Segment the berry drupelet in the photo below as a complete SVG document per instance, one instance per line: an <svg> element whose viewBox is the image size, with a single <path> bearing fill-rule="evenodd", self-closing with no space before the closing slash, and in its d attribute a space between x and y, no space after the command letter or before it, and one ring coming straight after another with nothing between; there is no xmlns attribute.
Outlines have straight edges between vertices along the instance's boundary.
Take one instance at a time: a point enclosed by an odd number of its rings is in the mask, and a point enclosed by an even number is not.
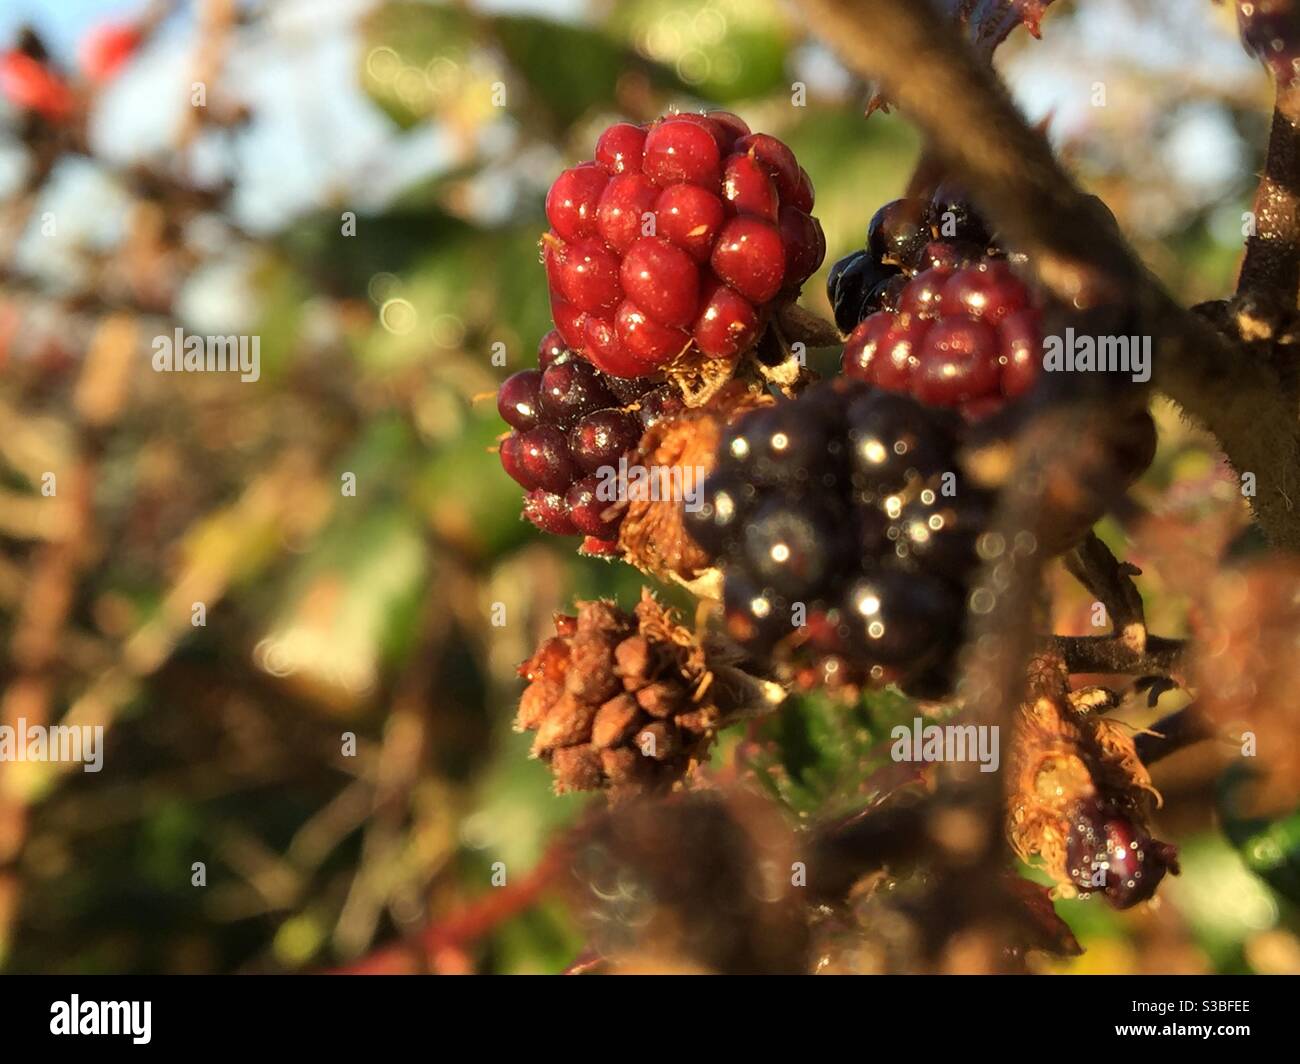
<svg viewBox="0 0 1300 1064"><path fill-rule="evenodd" d="M566 349L558 332L552 330L539 345L539 368L517 372L500 385L497 395L498 412L513 430L501 440L499 452L503 469L526 490L524 514L536 527L556 535L585 535L584 547L591 553L613 554L622 517L620 499L610 493L621 458L634 452L645 429L682 405L672 388L648 379L624 379L605 374Z"/></svg>
<svg viewBox="0 0 1300 1064"><path fill-rule="evenodd" d="M826 247L819 223L812 216L813 185L787 146L772 136L754 133L734 114L718 111L705 114L670 114L644 127L621 122L608 128L597 141L594 159L562 172L547 194L546 211L551 228L541 239L554 321L567 346L606 373L629 379L649 375L692 350L712 359L735 359L757 341L771 305L795 299L802 284L821 264Z"/></svg>
<svg viewBox="0 0 1300 1064"><path fill-rule="evenodd" d="M1030 390L1040 369L1041 318L1030 291L991 243L989 233L969 203L950 186L941 185L929 201L897 200L878 210L869 228L866 248L835 263L827 287L839 329L849 334L842 361L843 373L885 389L909 394L925 404L959 410L968 421L982 418Z"/></svg>
<svg viewBox="0 0 1300 1064"><path fill-rule="evenodd" d="M1158 885L1168 871L1178 872L1176 847L1154 839L1122 811L1107 809L1105 802L1089 799L1077 803L1070 813L1066 855L1067 869L1071 883L1084 896L1097 889L1115 909L1126 909L1152 897Z"/></svg>
<svg viewBox="0 0 1300 1064"><path fill-rule="evenodd" d="M898 680L933 695L946 689L962 626L966 580L976 561L976 541L988 518L990 498L965 482L956 464L956 421L952 415L847 378L816 385L800 397L749 413L728 427L698 508L685 514L687 532L715 558L724 575L724 614L727 633L759 660L773 658L795 672L813 665L825 679Z"/></svg>

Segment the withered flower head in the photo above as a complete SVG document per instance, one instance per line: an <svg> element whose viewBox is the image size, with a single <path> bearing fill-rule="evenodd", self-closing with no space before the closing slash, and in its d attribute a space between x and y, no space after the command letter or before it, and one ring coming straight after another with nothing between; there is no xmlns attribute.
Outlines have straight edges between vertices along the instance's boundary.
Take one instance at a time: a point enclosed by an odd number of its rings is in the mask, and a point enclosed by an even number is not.
<svg viewBox="0 0 1300 1064"><path fill-rule="evenodd" d="M607 601L581 602L576 616L556 616L556 635L545 640L518 671L530 682L520 701L515 727L536 732L532 753L550 763L557 792L609 789L614 796L669 790L704 758L719 728L754 710L771 707L769 688L717 659L645 589L632 616Z"/></svg>
<svg viewBox="0 0 1300 1064"><path fill-rule="evenodd" d="M1031 697L1020 709L1011 760L1006 828L1012 847L1023 860L1036 854L1064 890L1085 895L1096 889L1116 908L1127 908L1151 897L1166 871L1178 872L1175 848L1152 838L1146 825L1151 798L1160 798L1136 753L1132 739L1120 726L1091 710L1096 700L1069 694L1063 665L1050 657L1037 659L1031 674Z"/></svg>

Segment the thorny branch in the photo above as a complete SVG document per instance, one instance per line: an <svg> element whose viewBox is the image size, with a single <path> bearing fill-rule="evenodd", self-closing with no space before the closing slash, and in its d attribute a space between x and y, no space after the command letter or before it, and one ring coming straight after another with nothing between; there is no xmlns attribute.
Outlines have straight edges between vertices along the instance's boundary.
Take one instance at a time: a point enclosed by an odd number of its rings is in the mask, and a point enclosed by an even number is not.
<svg viewBox="0 0 1300 1064"><path fill-rule="evenodd" d="M1255 230L1248 240L1238 282L1238 295L1269 293L1288 297L1287 305L1294 308L1300 289L1300 186L1296 183L1300 172L1300 88L1279 89L1273 116L1267 158L1254 202Z"/></svg>
<svg viewBox="0 0 1300 1064"><path fill-rule="evenodd" d="M1271 365L1256 359L1176 303L1148 273L1094 200L1082 194L1055 158L1044 136L1026 123L994 72L963 44L956 29L919 0L801 0L815 33L832 45L858 75L878 80L889 97L927 135L931 153L965 184L978 205L1014 247L1026 254L1038 281L1066 306L1085 312L1110 305L1124 309L1122 332L1150 335L1156 342L1153 382L1216 436L1237 471L1255 473L1259 492L1250 502L1265 534L1279 547L1300 550L1300 516L1290 504L1288 481L1300 466L1300 428L1294 394ZM1140 386L1131 387L1134 401L1142 399Z"/></svg>

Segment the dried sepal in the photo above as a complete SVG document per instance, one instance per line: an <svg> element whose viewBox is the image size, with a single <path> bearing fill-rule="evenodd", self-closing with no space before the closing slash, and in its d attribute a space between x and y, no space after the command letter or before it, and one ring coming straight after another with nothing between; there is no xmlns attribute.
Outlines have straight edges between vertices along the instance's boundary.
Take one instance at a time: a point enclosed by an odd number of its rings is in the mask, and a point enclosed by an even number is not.
<svg viewBox="0 0 1300 1064"><path fill-rule="evenodd" d="M686 533L682 519L683 492L697 492L705 476L711 471L722 432L728 423L748 410L775 402L770 396L753 391L738 380L727 383L707 409L692 409L654 424L641 439L639 460L647 472L646 490L629 499L619 534L619 546L626 560L651 575L688 581L707 575L712 561Z"/></svg>

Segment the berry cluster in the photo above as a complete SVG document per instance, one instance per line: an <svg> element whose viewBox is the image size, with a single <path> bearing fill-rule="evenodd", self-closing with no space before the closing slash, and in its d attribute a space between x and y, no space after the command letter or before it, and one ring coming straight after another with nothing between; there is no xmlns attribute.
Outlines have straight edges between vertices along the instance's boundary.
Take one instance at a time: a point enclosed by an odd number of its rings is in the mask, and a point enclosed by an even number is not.
<svg viewBox="0 0 1300 1064"><path fill-rule="evenodd" d="M585 549L592 553L612 554L623 513L607 490L622 457L635 450L644 430L683 405L671 387L648 379L626 379L607 375L566 349L558 331L552 330L539 345L539 368L519 371L503 382L496 397L499 413L513 431L501 440L499 452L503 469L527 491L523 514L538 528L556 535L586 535Z"/></svg>
<svg viewBox="0 0 1300 1064"><path fill-rule="evenodd" d="M928 203L904 198L880 209L870 225L866 247L834 265L827 285L839 328L850 335L842 359L843 373L891 391L904 392L929 405L958 409L969 421L988 415L1029 390L1040 372L1041 320L1029 290L991 246L989 234L969 203L947 186L941 186Z"/></svg>
<svg viewBox="0 0 1300 1064"><path fill-rule="evenodd" d="M1097 888L1112 906L1118 909L1126 909L1150 898L1167 871L1179 872L1175 847L1155 840L1121 812L1107 810L1103 803L1092 798L1078 803L1070 813L1066 855L1067 870L1072 884L1085 896Z"/></svg>
<svg viewBox="0 0 1300 1064"><path fill-rule="evenodd" d="M545 208L551 229L543 238L543 257L549 282L553 319L566 344L609 374L631 378L652 374L693 347L710 358L736 358L759 338L768 306L779 299L792 299L825 257L824 236L811 212L815 198L811 182L786 144L766 134L755 134L734 114L717 111L706 114L670 114L645 127L621 122L606 129L597 142L594 160L564 171L549 189Z"/></svg>
<svg viewBox="0 0 1300 1064"><path fill-rule="evenodd" d="M946 689L964 614L965 582L976 561L976 540L988 520L990 498L963 480L955 458L957 423L952 415L853 380L840 378L814 386L801 397L745 414L724 433L716 465L705 484L701 507L685 515L686 530L719 561L725 578L724 602L727 632L759 659L776 652L802 668L808 656L783 652L810 648L822 680L899 680L915 693L934 697Z"/></svg>

